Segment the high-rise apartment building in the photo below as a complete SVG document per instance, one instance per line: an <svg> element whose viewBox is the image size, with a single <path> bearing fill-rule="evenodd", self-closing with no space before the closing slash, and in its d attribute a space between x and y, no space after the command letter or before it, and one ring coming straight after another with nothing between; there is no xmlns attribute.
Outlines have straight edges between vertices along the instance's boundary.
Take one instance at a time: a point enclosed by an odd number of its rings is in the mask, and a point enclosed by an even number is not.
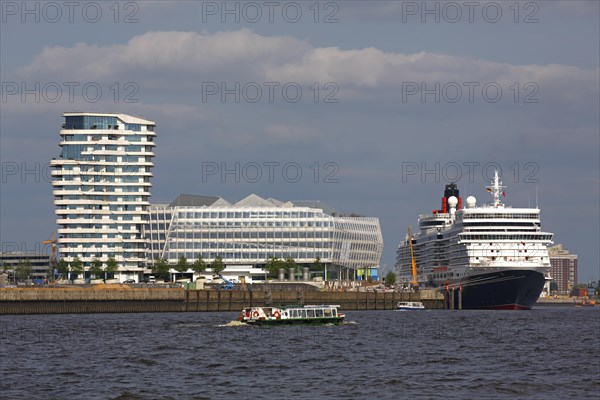
<svg viewBox="0 0 600 400"><path fill-rule="evenodd" d="M571 290L577 283L577 272L578 256L569 252L562 244L560 244L548 248L551 266L550 275L554 280L558 287L558 294L569 294Z"/></svg>
<svg viewBox="0 0 600 400"><path fill-rule="evenodd" d="M58 229L58 244L62 258L71 263L77 256L87 268L97 258L105 265L110 256L119 263L119 270L135 274L141 272L146 259L146 241L143 236L144 227L148 222L150 201L149 203L154 152L155 123L138 117L116 113L87 113L70 112L63 114L65 120L60 131L60 156L51 160L54 200Z"/></svg>

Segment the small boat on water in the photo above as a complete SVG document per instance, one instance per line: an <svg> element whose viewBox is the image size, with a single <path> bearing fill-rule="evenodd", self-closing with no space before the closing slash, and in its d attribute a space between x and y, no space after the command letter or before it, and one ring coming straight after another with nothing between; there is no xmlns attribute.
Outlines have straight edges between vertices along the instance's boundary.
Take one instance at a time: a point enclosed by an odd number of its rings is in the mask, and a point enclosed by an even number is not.
<svg viewBox="0 0 600 400"><path fill-rule="evenodd" d="M397 307L398 310L424 310L425 308L422 302L398 302Z"/></svg>
<svg viewBox="0 0 600 400"><path fill-rule="evenodd" d="M269 307L251 307L243 309L238 320L247 324L254 325L318 325L331 324L338 325L343 322L345 315L338 310L339 305L289 305L291 306Z"/></svg>

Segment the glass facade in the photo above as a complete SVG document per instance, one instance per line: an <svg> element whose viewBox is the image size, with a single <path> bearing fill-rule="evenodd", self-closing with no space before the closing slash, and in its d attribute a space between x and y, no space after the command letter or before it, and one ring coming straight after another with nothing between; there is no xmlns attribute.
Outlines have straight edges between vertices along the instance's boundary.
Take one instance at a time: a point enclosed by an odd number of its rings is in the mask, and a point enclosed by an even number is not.
<svg viewBox="0 0 600 400"><path fill-rule="evenodd" d="M58 243L61 255L66 261L71 262L77 257L82 260L86 268L90 266L93 260L98 259L105 264L109 257L115 257L122 271L143 271L146 260L146 245L142 235L144 226L148 220L149 199L154 140L154 122L122 114L66 113L64 123L60 132L62 150L59 158L53 159L51 163L58 229Z"/></svg>
<svg viewBox="0 0 600 400"><path fill-rule="evenodd" d="M64 129L80 130L95 129L114 129L117 125L117 117L113 116L101 116L79 115L72 116L65 116L65 120Z"/></svg>
<svg viewBox="0 0 600 400"><path fill-rule="evenodd" d="M191 261L201 257L208 262L220 255L227 265L264 264L266 259L272 257L283 259L291 257L299 264L312 264L317 257L324 263L355 269L379 265L383 244L378 218L352 217L336 217L326 214L321 210L302 207L282 208L275 206L270 208L204 207L186 207L152 206L150 210L150 222L146 230L151 261L164 257L172 265L182 256Z"/></svg>

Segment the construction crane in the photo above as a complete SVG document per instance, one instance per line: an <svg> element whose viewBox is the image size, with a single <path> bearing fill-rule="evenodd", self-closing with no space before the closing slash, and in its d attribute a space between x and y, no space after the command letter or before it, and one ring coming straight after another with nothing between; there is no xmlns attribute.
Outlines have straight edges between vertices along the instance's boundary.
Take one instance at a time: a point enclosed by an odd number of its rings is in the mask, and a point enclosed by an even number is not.
<svg viewBox="0 0 600 400"><path fill-rule="evenodd" d="M223 276L222 274L218 273L216 273L215 276L218 276L222 281L223 279L224 284L218 286L217 289L229 290L233 290L234 288L234 284Z"/></svg>
<svg viewBox="0 0 600 400"><path fill-rule="evenodd" d="M56 236L56 232L55 230L52 234L50 239L42 241L41 244L42 244L46 245L51 244L51 258L50 262L53 267L57 265L56 252L57 247L56 242L57 244Z"/></svg>
<svg viewBox="0 0 600 400"><path fill-rule="evenodd" d="M412 283L413 287L418 285L417 278L417 272L416 263L413 250L412 239L412 233L410 225L408 228L409 240L409 245L411 258L412 274Z"/></svg>

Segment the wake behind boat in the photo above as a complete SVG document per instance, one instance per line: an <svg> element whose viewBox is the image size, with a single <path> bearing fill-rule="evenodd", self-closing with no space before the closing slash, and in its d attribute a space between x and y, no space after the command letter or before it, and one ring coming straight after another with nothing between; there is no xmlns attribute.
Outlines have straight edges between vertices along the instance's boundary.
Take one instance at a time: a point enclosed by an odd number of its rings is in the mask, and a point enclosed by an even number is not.
<svg viewBox="0 0 600 400"><path fill-rule="evenodd" d="M340 325L346 316L338 311L339 305L290 305L292 306L270 307L252 307L243 309L238 320L247 324L254 325L318 325L331 324Z"/></svg>

